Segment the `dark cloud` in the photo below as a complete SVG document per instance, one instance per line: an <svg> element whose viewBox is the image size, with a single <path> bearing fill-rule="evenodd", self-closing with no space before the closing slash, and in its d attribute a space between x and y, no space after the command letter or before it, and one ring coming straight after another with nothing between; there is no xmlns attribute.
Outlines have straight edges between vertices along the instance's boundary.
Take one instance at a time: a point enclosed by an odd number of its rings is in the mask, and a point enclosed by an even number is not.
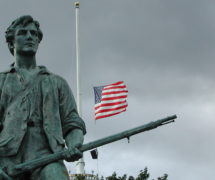
<svg viewBox="0 0 215 180"><path fill-rule="evenodd" d="M86 1L82 0L80 9L81 45L81 59L83 111L83 118L85 119L88 131L85 140L87 142L125 130L169 115L178 114L176 122L154 130L131 138L131 143L127 144L127 139L99 148L99 158L98 162L92 160L88 151L85 156L87 174L93 170L98 174L109 175L114 171L124 174L135 175L147 165L153 179L165 173L169 174L170 179L179 180L188 180L192 179L199 180L213 178L212 172L214 171L215 161L213 153L215 149L213 140L215 135L214 110L215 95L214 74L215 43L214 2L210 1L190 0L173 1L169 0L148 0L144 1L140 0L133 1L127 0L112 0L106 1L96 0ZM0 4L0 41L1 63L0 70L4 70L11 63L13 59L8 50L4 38L4 32L13 19L24 14L31 14L40 22L44 35L38 54L38 63L48 66L50 70L66 78L75 94L76 89L75 82L75 55L74 44L75 30L73 1L43 0L32 1L24 0L13 2L2 0ZM119 80L124 80L128 87L129 93L128 101L129 105L126 112L114 117L100 120L94 124L94 100L92 87L112 83ZM67 165L74 173L74 165Z"/></svg>

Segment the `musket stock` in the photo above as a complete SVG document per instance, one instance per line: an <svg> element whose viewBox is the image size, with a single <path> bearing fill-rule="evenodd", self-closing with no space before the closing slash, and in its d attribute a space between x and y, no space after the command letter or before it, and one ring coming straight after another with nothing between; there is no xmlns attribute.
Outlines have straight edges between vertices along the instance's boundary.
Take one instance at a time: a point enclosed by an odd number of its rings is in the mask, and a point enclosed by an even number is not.
<svg viewBox="0 0 215 180"><path fill-rule="evenodd" d="M129 137L142 132L151 130L163 125L174 122L174 121L177 117L178 116L174 115L159 120L148 123L144 125L121 132L104 138L85 144L80 148L80 151L84 152L98 147L102 146L106 144L120 140L120 139L129 138ZM8 167L4 169L7 174L12 177L16 176L23 173L43 166L56 161L65 159L67 153L70 150L66 149L63 151L48 155L45 157L40 158L23 163L16 165L12 167Z"/></svg>

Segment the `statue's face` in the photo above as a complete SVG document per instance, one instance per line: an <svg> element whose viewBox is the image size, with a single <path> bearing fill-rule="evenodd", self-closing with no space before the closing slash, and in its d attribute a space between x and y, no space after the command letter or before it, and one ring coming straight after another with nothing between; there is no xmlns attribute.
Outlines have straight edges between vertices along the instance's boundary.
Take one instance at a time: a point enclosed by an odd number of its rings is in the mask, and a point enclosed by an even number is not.
<svg viewBox="0 0 215 180"><path fill-rule="evenodd" d="M29 56L36 54L38 47L39 43L38 32L36 26L32 23L31 23L27 25L28 26L17 28L16 32L15 30L14 42L13 42L15 54L19 54Z"/></svg>

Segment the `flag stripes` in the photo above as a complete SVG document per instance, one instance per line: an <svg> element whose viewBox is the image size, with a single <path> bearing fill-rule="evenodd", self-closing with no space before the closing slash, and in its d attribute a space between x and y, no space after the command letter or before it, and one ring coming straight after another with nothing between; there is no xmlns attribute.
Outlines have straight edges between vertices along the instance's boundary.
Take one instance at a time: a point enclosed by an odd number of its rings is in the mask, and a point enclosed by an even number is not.
<svg viewBox="0 0 215 180"><path fill-rule="evenodd" d="M125 84L124 86L115 86L117 87L113 86L108 88L103 89L106 90L110 90L108 89L112 90L120 88L124 89L122 88L126 88Z"/></svg>
<svg viewBox="0 0 215 180"><path fill-rule="evenodd" d="M113 110L119 107L119 108L124 106L127 107L127 102L118 104L114 105L110 105L112 106L108 105L103 105L103 107L100 106L95 108L95 112L97 113L103 110L108 110L112 109Z"/></svg>
<svg viewBox="0 0 215 180"><path fill-rule="evenodd" d="M102 105L103 107L108 106L113 106L125 103L127 101L123 101L121 102L109 103L105 103ZM95 109L97 109L101 107L101 104L97 105L95 105Z"/></svg>
<svg viewBox="0 0 215 180"><path fill-rule="evenodd" d="M102 115L98 116L96 116L96 120L103 118L109 117L110 116L116 115L122 112L126 111L126 109L120 111L116 112L118 111L112 112L112 114L111 115L108 113L103 113Z"/></svg>
<svg viewBox="0 0 215 180"><path fill-rule="evenodd" d="M105 86L94 87L94 92L96 97L95 100L95 118L96 120L99 119L115 115L120 113L126 111L126 107L128 106L127 101L128 90L123 81L118 81L120 82L115 83Z"/></svg>
<svg viewBox="0 0 215 180"><path fill-rule="evenodd" d="M113 94L118 94L123 93L127 94L129 92L127 91L114 91L110 92L105 92L101 94L104 95L112 95L113 97Z"/></svg>

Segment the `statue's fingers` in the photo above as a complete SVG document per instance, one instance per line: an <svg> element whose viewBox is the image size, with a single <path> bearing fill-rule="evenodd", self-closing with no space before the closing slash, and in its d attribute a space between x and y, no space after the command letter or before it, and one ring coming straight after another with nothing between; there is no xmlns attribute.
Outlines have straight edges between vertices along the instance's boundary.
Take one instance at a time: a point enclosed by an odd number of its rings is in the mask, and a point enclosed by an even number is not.
<svg viewBox="0 0 215 180"><path fill-rule="evenodd" d="M77 143L75 147L79 149L82 145L82 143L78 143L78 145Z"/></svg>
<svg viewBox="0 0 215 180"><path fill-rule="evenodd" d="M75 150L75 155L74 156L75 160L78 160L83 157L83 154L79 149L75 148L74 152Z"/></svg>
<svg viewBox="0 0 215 180"><path fill-rule="evenodd" d="M70 148L66 154L65 160L69 162L76 161L83 157L83 154L79 149L75 148L71 148L71 150Z"/></svg>
<svg viewBox="0 0 215 180"><path fill-rule="evenodd" d="M75 149L73 148L69 148L66 154L65 159L66 161L71 162L75 161L75 157L74 159L75 155L74 157L75 153Z"/></svg>
<svg viewBox="0 0 215 180"><path fill-rule="evenodd" d="M74 150L72 149L68 149L67 153L66 154L66 158L71 158L74 154Z"/></svg>

